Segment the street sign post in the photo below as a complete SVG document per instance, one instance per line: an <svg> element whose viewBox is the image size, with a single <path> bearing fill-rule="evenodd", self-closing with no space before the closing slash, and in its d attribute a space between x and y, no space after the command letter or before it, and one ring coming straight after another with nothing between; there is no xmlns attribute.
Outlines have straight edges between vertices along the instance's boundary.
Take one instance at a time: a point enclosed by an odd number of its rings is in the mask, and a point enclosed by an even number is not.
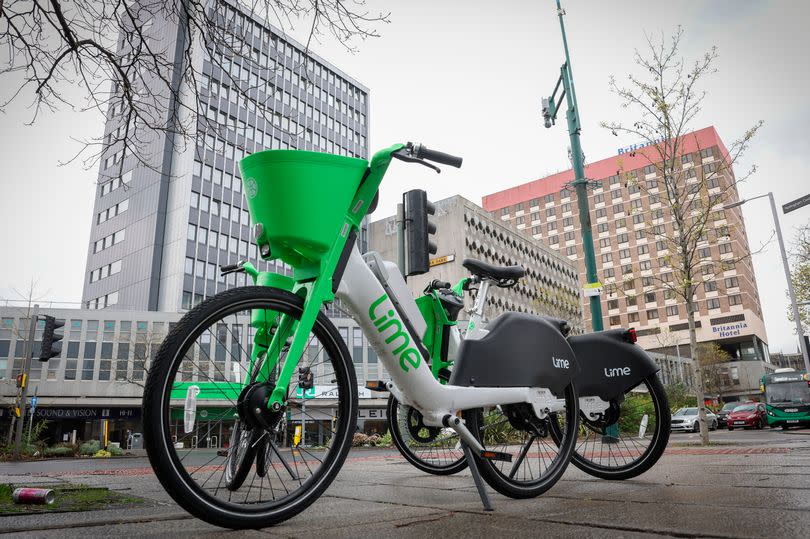
<svg viewBox="0 0 810 539"><path fill-rule="evenodd" d="M782 206L784 215L785 214L810 204L810 194L804 196L792 201L787 203Z"/></svg>

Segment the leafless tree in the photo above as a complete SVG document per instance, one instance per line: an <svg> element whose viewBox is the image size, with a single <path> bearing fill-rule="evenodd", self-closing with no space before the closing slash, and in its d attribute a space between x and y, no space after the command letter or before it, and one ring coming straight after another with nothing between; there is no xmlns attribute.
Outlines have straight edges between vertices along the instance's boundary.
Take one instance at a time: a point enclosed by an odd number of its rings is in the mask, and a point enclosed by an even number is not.
<svg viewBox="0 0 810 539"><path fill-rule="evenodd" d="M716 396L720 395L725 385L725 381L724 374L727 374L727 368L724 372L721 364L731 361L731 355L716 343L700 343L698 346L698 364L701 371L701 376L704 384L704 388L709 395Z"/></svg>
<svg viewBox="0 0 810 539"><path fill-rule="evenodd" d="M720 154L710 154L710 148L697 147L704 164L690 163L692 153L685 154L687 146L694 147L696 139L692 132L707 93L702 87L706 77L716 72L717 50L713 47L691 64L679 54L683 30L679 27L670 39L647 36L647 47L643 52L635 50L635 62L643 75L630 75L624 84L611 77L610 89L620 99L622 108L637 119L631 122L603 122L602 126L617 134L631 135L647 146L638 152L649 161L649 173L655 172L655 179L638 178L633 171L618 170L625 184L648 195L649 207L630 210L630 214L643 213L647 238L655 241L658 254L657 271L650 272L648 283L663 290L666 299L676 299L684 305L687 314L691 358L698 358L695 316L699 309L696 292L715 276L744 260L749 263L750 253L741 227L738 233L743 236L736 253L719 253L718 240L729 239L733 226L742 223L740 210L724 212L723 207L735 200L738 185L755 172L755 166L738 175L733 170L763 122L757 122ZM709 442L704 401L705 390L700 368L693 368L695 393L698 401L701 436L704 445ZM626 281L620 288L632 288Z"/></svg>
<svg viewBox="0 0 810 539"><path fill-rule="evenodd" d="M88 168L103 158L122 163L124 156L134 157L140 163L157 170L161 156L149 146L159 135L170 135L176 148L195 143L198 121L207 123L212 133L227 127L206 116L202 66L204 58L222 70L223 78L236 98L273 121L272 92L266 91L278 74L283 75L284 53L251 19L264 20L286 32L300 24L307 32L305 49L292 69L302 84L311 86L312 64L306 59L310 46L328 36L352 52L358 41L378 36L376 27L388 21L388 13L370 13L363 0L116 0L109 2L98 0L0 0L0 112L20 101L32 107L31 124L43 112L65 108L96 112L108 118L120 118L116 128L102 137L81 141L80 149L72 159L82 159ZM229 5L236 3L249 17L238 16ZM121 176L122 166L112 168L112 177ZM234 69L232 59L240 59L241 69ZM261 50L254 44L263 39Z"/></svg>

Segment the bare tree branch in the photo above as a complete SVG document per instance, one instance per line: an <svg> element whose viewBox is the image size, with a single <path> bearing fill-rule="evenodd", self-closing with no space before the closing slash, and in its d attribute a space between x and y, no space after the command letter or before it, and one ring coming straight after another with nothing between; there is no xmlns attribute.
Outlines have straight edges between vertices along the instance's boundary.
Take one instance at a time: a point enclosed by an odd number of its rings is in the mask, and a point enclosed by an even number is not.
<svg viewBox="0 0 810 539"><path fill-rule="evenodd" d="M85 167L91 168L106 159L113 165L105 176L121 178L125 157L158 171L159 165L151 145L157 135L170 134L179 149L196 142L199 120L214 133L225 127L207 117L209 90L203 87L202 59L214 60L221 68L232 92L279 127L297 136L303 127L273 114L272 95L264 95L282 71L285 57L268 55L253 47L251 24L242 24L227 0L150 0L105 2L100 0L23 0L0 3L0 111L22 99L30 98L31 123L35 122L42 110L53 111L66 107L78 111L91 111L119 121L106 123L113 129L101 137L80 141L78 152L65 162L81 159ZM329 35L349 51L354 51L356 42L379 36L377 26L389 22L389 13L371 13L362 0L237 0L237 6L253 20L268 21L286 32L300 22L309 28L305 49L294 71L311 86L311 71L307 62L311 44ZM222 63L237 59L243 63L241 76L237 77ZM165 35L165 28L180 28L178 35ZM177 52L175 37L182 42Z"/></svg>

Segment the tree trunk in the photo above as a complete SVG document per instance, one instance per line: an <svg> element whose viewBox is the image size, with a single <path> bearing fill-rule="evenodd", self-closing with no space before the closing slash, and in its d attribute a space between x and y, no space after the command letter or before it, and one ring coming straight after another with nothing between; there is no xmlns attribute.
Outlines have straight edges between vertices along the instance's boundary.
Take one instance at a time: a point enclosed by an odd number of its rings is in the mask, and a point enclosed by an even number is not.
<svg viewBox="0 0 810 539"><path fill-rule="evenodd" d="M688 319L690 347L694 380L694 389L697 400L699 426L700 430L701 442L704 446L709 444L709 426L707 422L705 402L705 394L702 373L698 360L695 321L695 304L693 299L694 290L690 289L686 304Z"/></svg>

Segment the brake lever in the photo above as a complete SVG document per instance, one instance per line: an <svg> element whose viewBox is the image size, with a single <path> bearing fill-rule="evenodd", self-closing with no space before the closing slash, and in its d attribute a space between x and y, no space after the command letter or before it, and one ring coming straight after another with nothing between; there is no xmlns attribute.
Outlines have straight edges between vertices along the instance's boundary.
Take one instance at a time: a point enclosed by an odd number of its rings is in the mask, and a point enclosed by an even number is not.
<svg viewBox="0 0 810 539"><path fill-rule="evenodd" d="M403 151L400 150L391 154L395 158L401 160L405 162L413 163L417 163L432 169L436 171L437 173L441 173L441 169L434 165L425 161L412 156L407 153L399 153Z"/></svg>

